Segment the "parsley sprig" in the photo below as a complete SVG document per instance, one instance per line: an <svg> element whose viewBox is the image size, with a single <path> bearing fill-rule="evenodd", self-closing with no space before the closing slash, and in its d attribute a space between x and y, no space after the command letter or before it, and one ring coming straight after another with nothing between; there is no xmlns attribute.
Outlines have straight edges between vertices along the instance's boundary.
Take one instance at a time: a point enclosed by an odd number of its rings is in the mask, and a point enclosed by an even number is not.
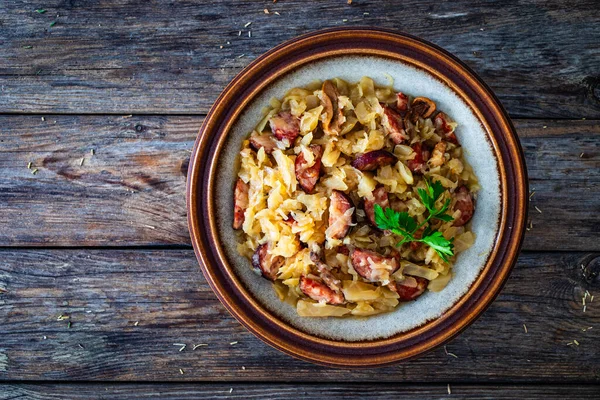
<svg viewBox="0 0 600 400"><path fill-rule="evenodd" d="M442 259L447 263L449 257L454 255L453 237L449 240L443 237L442 233L431 228L430 220L437 219L446 222L454 220L450 215L446 214L451 201L448 198L438 210L435 204L445 190L439 181L430 184L426 179L426 189L419 188L417 191L422 202L428 212L426 219L420 224L406 212L397 212L387 206L384 210L379 204L374 205L375 217L375 221L378 227L383 230L388 230L403 238L397 244L398 247L406 243L413 242L421 242L433 248ZM415 237L415 233L424 226L426 226L420 239Z"/></svg>

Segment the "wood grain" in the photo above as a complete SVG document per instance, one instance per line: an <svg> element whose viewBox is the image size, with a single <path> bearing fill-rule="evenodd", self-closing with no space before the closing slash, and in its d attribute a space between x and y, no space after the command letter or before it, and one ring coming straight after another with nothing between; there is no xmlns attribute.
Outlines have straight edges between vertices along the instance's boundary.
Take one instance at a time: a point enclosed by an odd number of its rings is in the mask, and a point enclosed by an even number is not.
<svg viewBox="0 0 600 400"><path fill-rule="evenodd" d="M125 398L129 399L168 398L173 400L186 399L220 399L224 398L237 399L340 399L400 399L431 400L452 398L494 400L533 399L561 400L570 399L597 399L600 387L595 385L568 386L548 385L533 386L519 385L474 385L456 384L450 385L450 394L447 384L422 385L388 384L332 384L320 385L307 383L285 384L246 384L242 383L226 384L180 384L176 385L154 384L96 384L92 383L80 384L38 384L21 383L19 384L0 384L0 400L23 398L35 400L42 399L102 399Z"/></svg>
<svg viewBox="0 0 600 400"><path fill-rule="evenodd" d="M434 383L461 382L465 383L506 382L600 383L600 254L600 253L523 253L502 293L478 321L446 346L449 355L440 347L419 359L396 366L372 370L345 370L320 367L293 359L263 344L232 318L216 299L200 273L192 250L40 249L22 250L2 249L0 255L0 311L2 338L0 345L0 379L29 380L199 381L354 382L393 382ZM586 298L587 308L583 313L582 298L586 290L597 299ZM193 344L209 344L193 351Z"/></svg>
<svg viewBox="0 0 600 400"><path fill-rule="evenodd" d="M600 14L595 0L570 1L567 11L563 1L461 1L428 3L416 0L379 2L356 1L350 6L344 1L322 1L307 7L305 1L293 0L273 4L250 1L205 1L201 5L191 1L133 2L126 0L113 0L109 2L47 0L42 6L48 11L41 15L33 11L41 5L21 0L4 0L0 20L0 113L153 113L205 114L224 86L250 61L283 41L316 29L340 26L377 26L408 32L440 45L466 62L493 88L513 117L563 118L600 117L600 55L598 51ZM265 15L265 6L272 12Z"/></svg>
<svg viewBox="0 0 600 400"><path fill-rule="evenodd" d="M188 159L202 118L190 116L45 116L3 116L0 121L0 246L104 246L135 245L189 245L184 193ZM600 123L596 121L515 120L526 156L531 189L536 191L531 199L530 218L534 227L526 236L524 248L531 250L600 250L600 196Z"/></svg>

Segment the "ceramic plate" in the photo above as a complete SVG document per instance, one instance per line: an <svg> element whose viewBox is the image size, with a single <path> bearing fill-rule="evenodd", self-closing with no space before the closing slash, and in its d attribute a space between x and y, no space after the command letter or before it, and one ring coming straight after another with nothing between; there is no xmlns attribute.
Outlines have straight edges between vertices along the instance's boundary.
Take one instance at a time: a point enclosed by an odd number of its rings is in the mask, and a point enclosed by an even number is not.
<svg viewBox="0 0 600 400"><path fill-rule="evenodd" d="M487 86L457 59L437 47L407 35L372 29L339 29L317 32L285 43L256 60L237 76L216 101L202 128L192 156L188 178L188 213L192 241L205 276L219 298L234 316L262 340L294 356L324 364L349 366L382 365L417 355L446 341L474 320L493 299L506 279L518 253L526 219L527 185L523 155L513 128L506 114ZM459 124L456 134L480 182L472 229L476 236L475 245L459 254L453 270L455 275L446 288L439 293L427 292L416 301L404 304L389 313L363 318L308 318L298 316L294 308L278 299L270 283L253 273L249 260L236 253L237 235L231 226L233 205L232 193L237 171L236 158L242 142L260 119L262 109L272 97L281 98L288 89L305 85L313 81L339 77L351 82L357 81L363 76L370 76L378 85L388 85L393 79L395 89L411 95L429 97Z"/></svg>

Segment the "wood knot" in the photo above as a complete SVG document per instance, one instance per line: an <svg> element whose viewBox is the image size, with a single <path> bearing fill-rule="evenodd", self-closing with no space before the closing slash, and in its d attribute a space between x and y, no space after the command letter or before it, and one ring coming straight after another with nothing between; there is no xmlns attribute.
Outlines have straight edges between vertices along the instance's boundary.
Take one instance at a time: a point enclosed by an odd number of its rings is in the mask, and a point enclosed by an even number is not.
<svg viewBox="0 0 600 400"><path fill-rule="evenodd" d="M136 124L134 128L136 132L140 133L144 131L145 129L145 127L144 126L140 124Z"/></svg>
<svg viewBox="0 0 600 400"><path fill-rule="evenodd" d="M582 265L582 269L583 277L588 284L600 286L600 256L591 259L587 263Z"/></svg>
<svg viewBox="0 0 600 400"><path fill-rule="evenodd" d="M589 97L600 104L600 76L590 76L585 78L584 78L582 82L585 86L587 91L588 97Z"/></svg>

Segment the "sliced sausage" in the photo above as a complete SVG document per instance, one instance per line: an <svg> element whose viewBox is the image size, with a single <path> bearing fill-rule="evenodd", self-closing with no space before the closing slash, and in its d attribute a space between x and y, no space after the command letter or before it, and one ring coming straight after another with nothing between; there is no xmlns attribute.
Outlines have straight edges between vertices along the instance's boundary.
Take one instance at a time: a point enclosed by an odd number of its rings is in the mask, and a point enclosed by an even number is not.
<svg viewBox="0 0 600 400"><path fill-rule="evenodd" d="M287 139L290 143L299 135L300 131L300 120L288 111L283 111L273 116L269 121L270 125L273 135L279 140Z"/></svg>
<svg viewBox="0 0 600 400"><path fill-rule="evenodd" d="M262 147L266 153L270 154L277 148L277 144L275 139L272 134L266 133L261 134L257 134L253 135L249 138L250 144L257 152Z"/></svg>
<svg viewBox="0 0 600 400"><path fill-rule="evenodd" d="M354 270L363 278L371 282L376 282L386 279L399 268L400 265L395 257L385 257L373 251L356 248L351 255L351 260Z"/></svg>
<svg viewBox="0 0 600 400"><path fill-rule="evenodd" d="M404 128L402 117L396 112L391 108L383 104L383 115L381 121L382 125L385 129L387 133L395 144L400 144L409 138L409 137Z"/></svg>
<svg viewBox="0 0 600 400"><path fill-rule="evenodd" d="M396 104L397 109L401 112L406 112L408 109L409 100L407 95L403 94L402 92L398 92L397 95L397 106Z"/></svg>
<svg viewBox="0 0 600 400"><path fill-rule="evenodd" d="M297 156L295 162L295 173L299 184L306 193L312 193L320 175L321 163L321 158L323 151L322 147L318 145L310 145L309 148L314 156L314 163L309 166L302 151Z"/></svg>
<svg viewBox="0 0 600 400"><path fill-rule="evenodd" d="M252 257L252 263L253 267L259 271L263 277L271 281L275 281L280 267L284 264L285 260L284 256L274 256L268 253L269 246L267 242L257 247Z"/></svg>
<svg viewBox="0 0 600 400"><path fill-rule="evenodd" d="M333 190L330 198L329 215L329 226L327 230L327 236L333 239L341 239L346 236L353 222L354 211L352 210L354 206L350 198L342 192L337 190Z"/></svg>
<svg viewBox="0 0 600 400"><path fill-rule="evenodd" d="M241 229L245 219L244 214L248 206L249 200L248 195L249 189L249 185L242 180L243 179L238 179L235 186L234 193L234 212L233 229Z"/></svg>
<svg viewBox="0 0 600 400"><path fill-rule="evenodd" d="M440 141L440 142L436 144L433 150L432 155L428 162L430 166L435 167L442 166L445 161L444 155L446 150L447 145L445 141Z"/></svg>
<svg viewBox="0 0 600 400"><path fill-rule="evenodd" d="M341 245L337 247L337 253L342 254L348 256L349 254L349 250L347 246L345 245Z"/></svg>
<svg viewBox="0 0 600 400"><path fill-rule="evenodd" d="M303 275L300 279L300 290L307 296L312 299L320 302L323 301L329 304L336 305L344 304L345 300L343 294L335 291L330 288L325 284L316 280Z"/></svg>
<svg viewBox="0 0 600 400"><path fill-rule="evenodd" d="M455 199L454 210L461 210L461 215L454 222L453 226L462 226L469 222L472 217L474 213L474 205L472 196L470 192L466 186L461 186L454 194Z"/></svg>
<svg viewBox="0 0 600 400"><path fill-rule="evenodd" d="M365 198L364 203L364 209L369 221L373 226L377 227L375 219L375 213L374 208L375 204L380 205L384 209L389 207L389 201L388 194L383 186L380 186L372 192L372 199Z"/></svg>
<svg viewBox="0 0 600 400"><path fill-rule="evenodd" d="M322 124L324 132L330 135L338 135L340 131L340 125L346 121L342 111L339 107L338 102L339 93L335 85L327 79L322 86L323 95L322 100L325 112L325 118Z"/></svg>
<svg viewBox="0 0 600 400"><path fill-rule="evenodd" d="M355 168L361 171L371 171L375 170L379 167L395 163L397 159L394 155L387 151L383 150L377 150L369 152L358 155L352 162L351 165Z"/></svg>
<svg viewBox="0 0 600 400"><path fill-rule="evenodd" d="M428 151L424 150L422 145L419 141L411 146L416 155L412 160L408 160L407 163L408 168L414 173L424 174L426 167L426 163L428 156Z"/></svg>
<svg viewBox="0 0 600 400"><path fill-rule="evenodd" d="M410 276L407 275L405 280L401 281L393 281L388 284L388 288L397 293L400 301L408 301L413 300L423 294L427 287L429 282L426 278Z"/></svg>
<svg viewBox="0 0 600 400"><path fill-rule="evenodd" d="M341 281L334 276L331 271L331 268L317 257L318 258L313 258L313 254L311 254L311 258L315 264L319 273L319 275L323 281L328 287L337 292L341 292Z"/></svg>
<svg viewBox="0 0 600 400"><path fill-rule="evenodd" d="M458 141L453 129L450 125L452 121L445 113L439 112L434 119L434 124L437 132L446 140L457 145Z"/></svg>
<svg viewBox="0 0 600 400"><path fill-rule="evenodd" d="M416 239L421 239L423 235L425 228L424 226L414 232L413 237ZM417 251L421 246L421 244L422 243L413 241L414 242L410 242L410 247L412 251Z"/></svg>

